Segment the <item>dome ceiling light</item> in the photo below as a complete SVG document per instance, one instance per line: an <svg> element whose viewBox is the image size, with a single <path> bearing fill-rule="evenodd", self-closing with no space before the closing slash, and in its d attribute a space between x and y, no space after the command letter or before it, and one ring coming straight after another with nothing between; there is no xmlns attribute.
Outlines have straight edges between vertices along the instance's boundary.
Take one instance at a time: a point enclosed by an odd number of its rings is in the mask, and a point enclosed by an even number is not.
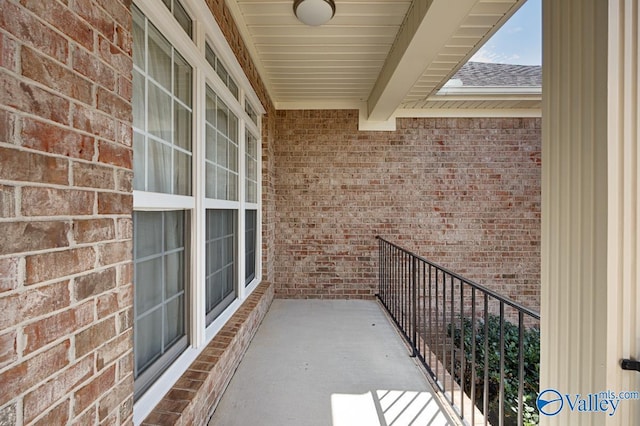
<svg viewBox="0 0 640 426"><path fill-rule="evenodd" d="M294 13L298 20L309 26L318 26L326 23L335 15L335 5L334 0L295 0L293 6Z"/></svg>

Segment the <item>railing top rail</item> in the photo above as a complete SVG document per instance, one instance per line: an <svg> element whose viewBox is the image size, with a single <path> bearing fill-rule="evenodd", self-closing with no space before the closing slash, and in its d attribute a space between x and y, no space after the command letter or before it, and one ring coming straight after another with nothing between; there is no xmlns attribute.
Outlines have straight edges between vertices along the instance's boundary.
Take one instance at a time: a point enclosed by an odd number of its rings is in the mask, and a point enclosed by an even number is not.
<svg viewBox="0 0 640 426"><path fill-rule="evenodd" d="M540 314L521 304L503 296L496 292L482 285L465 278L435 263L400 246L378 235L376 239L380 240L409 255L419 260L440 270L456 279L457 279L482 292L487 294L496 299L532 317L537 320L540 320Z"/></svg>

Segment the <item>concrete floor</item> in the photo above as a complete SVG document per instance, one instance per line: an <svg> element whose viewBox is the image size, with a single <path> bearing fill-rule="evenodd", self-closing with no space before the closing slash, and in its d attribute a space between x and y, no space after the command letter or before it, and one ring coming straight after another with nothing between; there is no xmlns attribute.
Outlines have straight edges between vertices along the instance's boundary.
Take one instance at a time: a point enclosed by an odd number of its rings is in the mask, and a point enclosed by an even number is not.
<svg viewBox="0 0 640 426"><path fill-rule="evenodd" d="M432 388L409 354L406 347L378 304L372 301L275 300L260 327L214 414L208 426L358 426L445 425L454 423L449 421L432 394Z"/></svg>

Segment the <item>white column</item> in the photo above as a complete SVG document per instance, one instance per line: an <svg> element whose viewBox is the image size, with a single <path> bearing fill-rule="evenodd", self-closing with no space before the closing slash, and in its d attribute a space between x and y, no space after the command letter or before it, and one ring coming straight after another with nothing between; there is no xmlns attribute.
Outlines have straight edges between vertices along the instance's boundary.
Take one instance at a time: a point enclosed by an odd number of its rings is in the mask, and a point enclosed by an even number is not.
<svg viewBox="0 0 640 426"><path fill-rule="evenodd" d="M607 0L543 0L543 111L541 308L541 365L540 390L552 388L562 393L585 394L606 390L607 285ZM603 425L606 414L584 415L571 413L566 406L556 417L541 416L541 425Z"/></svg>
<svg viewBox="0 0 640 426"><path fill-rule="evenodd" d="M640 291L640 177L638 169L640 157L638 126L640 115L638 103L640 73L638 60L639 8L637 0L609 0L609 43L608 150L609 173L608 188L609 193L608 202L609 211L608 232L608 285L607 304L608 308L607 371L607 387L613 390L627 390L640 391L640 372L620 370L619 360L623 358L640 359ZM626 401L620 403L620 409L608 424L640 424L640 401Z"/></svg>
<svg viewBox="0 0 640 426"><path fill-rule="evenodd" d="M640 292L638 288L640 257L640 192L638 124L640 120L638 101L640 74L638 61L639 13L638 0L543 0L543 203L542 210L541 367L540 390L554 388L564 394L586 394L610 390L615 391L640 391L640 373L620 370L620 359L640 357ZM541 425L623 425L640 424L640 401L620 401L614 415L571 413L565 400L565 408L555 417L541 416Z"/></svg>

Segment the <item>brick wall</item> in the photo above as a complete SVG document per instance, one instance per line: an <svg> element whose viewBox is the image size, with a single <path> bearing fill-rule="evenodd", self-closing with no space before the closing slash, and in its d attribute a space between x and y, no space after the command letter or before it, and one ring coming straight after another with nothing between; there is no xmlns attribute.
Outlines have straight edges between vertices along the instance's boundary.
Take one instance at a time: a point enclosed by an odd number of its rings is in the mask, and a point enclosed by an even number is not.
<svg viewBox="0 0 640 426"><path fill-rule="evenodd" d="M0 0L0 417L0 424L126 423L132 415L132 325L131 208L131 46L129 0L79 0L67 2L31 0L16 1Z"/></svg>
<svg viewBox="0 0 640 426"><path fill-rule="evenodd" d="M358 132L358 111L278 111L276 134L276 209L278 218L276 248L276 297L311 297L318 298L373 297L377 281L377 256L375 236L379 234L455 271L535 308L539 307L541 136L539 119L398 119L396 132Z"/></svg>

